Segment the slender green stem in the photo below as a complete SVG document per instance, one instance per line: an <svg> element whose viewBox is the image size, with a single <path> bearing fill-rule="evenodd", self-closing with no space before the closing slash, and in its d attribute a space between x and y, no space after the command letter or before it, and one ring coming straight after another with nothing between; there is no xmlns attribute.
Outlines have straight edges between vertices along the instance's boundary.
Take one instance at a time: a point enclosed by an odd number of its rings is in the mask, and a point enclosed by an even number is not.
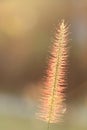
<svg viewBox="0 0 87 130"><path fill-rule="evenodd" d="M50 123L48 123L47 130L50 130Z"/></svg>

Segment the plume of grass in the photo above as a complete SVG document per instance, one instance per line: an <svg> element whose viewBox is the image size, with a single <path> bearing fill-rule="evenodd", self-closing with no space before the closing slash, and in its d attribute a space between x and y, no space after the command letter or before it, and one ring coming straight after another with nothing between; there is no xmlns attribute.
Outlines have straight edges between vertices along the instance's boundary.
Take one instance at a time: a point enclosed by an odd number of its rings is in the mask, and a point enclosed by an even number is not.
<svg viewBox="0 0 87 130"><path fill-rule="evenodd" d="M67 86L67 82L68 62L69 50L68 46L69 42L68 37L69 33L69 28L65 23L63 19L59 24L56 33L55 40L53 44L52 48L50 52L51 56L49 59L47 73L46 79L44 84L44 88L42 88L40 100L40 107L38 115L39 119L46 121L48 124L48 130L49 128L49 124L52 123L60 122L62 119L62 117L66 109L64 100L65 102L66 97L65 92L65 90Z"/></svg>

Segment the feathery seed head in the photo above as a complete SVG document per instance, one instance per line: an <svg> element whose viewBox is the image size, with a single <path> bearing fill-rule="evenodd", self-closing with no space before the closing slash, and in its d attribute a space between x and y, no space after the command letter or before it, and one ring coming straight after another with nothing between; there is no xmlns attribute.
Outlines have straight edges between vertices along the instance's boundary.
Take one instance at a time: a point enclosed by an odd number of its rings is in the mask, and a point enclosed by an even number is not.
<svg viewBox="0 0 87 130"><path fill-rule="evenodd" d="M66 89L67 85L67 72L68 54L69 50L68 49L68 27L65 23L63 19L59 25L59 27L56 32L55 41L53 44L51 52L50 52L52 56L51 57L49 60L47 74L46 80L44 84L45 84L45 86L42 90L40 100L40 112L38 113L38 117L43 120L48 122L49 123L53 123L60 122L64 113L66 109L64 101L65 99L65 95L64 90Z"/></svg>

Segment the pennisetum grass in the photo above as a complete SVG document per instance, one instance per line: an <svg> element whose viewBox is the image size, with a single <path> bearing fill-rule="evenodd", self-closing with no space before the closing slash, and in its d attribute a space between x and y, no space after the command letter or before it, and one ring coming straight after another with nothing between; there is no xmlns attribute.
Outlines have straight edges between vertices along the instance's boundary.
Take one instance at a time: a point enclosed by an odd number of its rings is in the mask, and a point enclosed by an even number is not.
<svg viewBox="0 0 87 130"><path fill-rule="evenodd" d="M63 19L59 24L56 32L55 39L54 43L53 44L52 48L50 52L51 56L49 59L48 65L47 74L46 80L44 84L44 88L42 88L40 99L40 107L39 111L37 115L39 118L40 119L46 121L48 124L48 130L49 130L50 123L54 123L59 122L62 120L62 117L65 111L66 111L65 102L64 102L66 98L65 91L65 90L67 86L67 77L68 67L67 69L68 63L69 50L68 46L69 42L68 37L69 33L69 26L66 25Z"/></svg>

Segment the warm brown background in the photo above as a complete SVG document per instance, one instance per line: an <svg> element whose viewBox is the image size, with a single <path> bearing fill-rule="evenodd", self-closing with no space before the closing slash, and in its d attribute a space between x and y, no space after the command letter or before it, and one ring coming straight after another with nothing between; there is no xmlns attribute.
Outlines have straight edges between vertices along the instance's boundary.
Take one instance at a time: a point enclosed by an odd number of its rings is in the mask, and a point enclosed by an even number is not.
<svg viewBox="0 0 87 130"><path fill-rule="evenodd" d="M70 26L70 39L72 39L70 42L71 50L70 50L69 85L67 91L67 103L69 107L69 108L68 112L77 107L79 108L80 106L84 108L87 108L87 1L85 0L1 0L0 3L0 89L1 93L8 93L16 95L23 95L23 97L27 97L28 96L35 100L38 95L40 86L37 84L40 84L41 80L45 74L45 69L47 65L47 61L49 46L51 45L54 38L54 34L57 23L62 19L65 19L66 21Z"/></svg>

